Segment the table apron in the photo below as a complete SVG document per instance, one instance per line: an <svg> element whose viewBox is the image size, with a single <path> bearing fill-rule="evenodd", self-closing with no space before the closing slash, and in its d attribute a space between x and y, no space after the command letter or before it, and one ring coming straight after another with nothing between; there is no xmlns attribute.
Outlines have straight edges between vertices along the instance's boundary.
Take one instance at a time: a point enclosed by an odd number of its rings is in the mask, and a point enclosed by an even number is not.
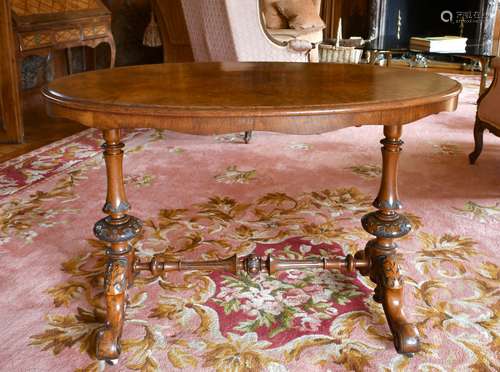
<svg viewBox="0 0 500 372"><path fill-rule="evenodd" d="M267 131L294 134L319 134L353 126L372 125L402 125L414 122L429 115L445 111L455 111L458 101L451 99L446 101L410 107L405 109L371 110L359 112L344 112L340 111L336 113L308 115L266 116L205 116L201 117L191 116L167 116L160 114L119 113L90 111L76 108L70 108L57 104L47 103L47 109L50 115L56 117L61 117L75 121L87 126L102 129L135 128L149 128L166 129L183 133L206 135L224 134L245 131Z"/></svg>

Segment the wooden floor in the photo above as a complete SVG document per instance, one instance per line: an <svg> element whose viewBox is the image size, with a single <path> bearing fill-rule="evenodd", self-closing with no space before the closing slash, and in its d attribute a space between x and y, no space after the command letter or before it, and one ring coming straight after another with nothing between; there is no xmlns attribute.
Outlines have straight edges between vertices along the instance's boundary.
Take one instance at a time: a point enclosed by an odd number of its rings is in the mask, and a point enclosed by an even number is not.
<svg viewBox="0 0 500 372"><path fill-rule="evenodd" d="M38 89L34 89L23 93L23 109L25 128L25 140L23 144L0 144L0 163L29 152L33 150L74 134L85 129L82 125L66 120L50 118L45 112L45 106ZM435 72L441 72L470 75L471 74L479 74L461 70L451 69L450 70L433 68L424 71ZM405 68L400 66L393 66L398 67Z"/></svg>
<svg viewBox="0 0 500 372"><path fill-rule="evenodd" d="M23 93L23 110L25 130L25 140L23 144L0 144L0 163L29 152L33 150L74 134L87 128L77 123L65 120L50 118L45 112L45 107L40 93L36 89Z"/></svg>

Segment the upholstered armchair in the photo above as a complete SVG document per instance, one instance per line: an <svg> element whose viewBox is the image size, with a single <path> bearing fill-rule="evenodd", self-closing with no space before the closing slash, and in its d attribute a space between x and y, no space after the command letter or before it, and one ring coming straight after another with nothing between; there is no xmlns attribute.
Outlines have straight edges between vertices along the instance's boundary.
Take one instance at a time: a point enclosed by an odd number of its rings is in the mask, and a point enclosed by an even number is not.
<svg viewBox="0 0 500 372"><path fill-rule="evenodd" d="M194 60L198 62L225 61L255 62L262 61L299 62L318 62L318 49L315 45L322 41L324 24L320 27L311 27L304 29L272 28L266 27L265 6L268 6L275 0L152 0L153 9L163 45L165 62L178 62ZM321 9L321 0L312 0L314 11L318 19ZM252 132L245 132L243 139L245 143L250 142ZM186 30L189 37L190 50L186 50Z"/></svg>
<svg viewBox="0 0 500 372"><path fill-rule="evenodd" d="M193 0L151 0L154 16L146 31L144 43L149 46L163 46L164 62L215 61L273 61L296 62L318 61L318 48L311 48L322 41L324 24L320 17L322 0L291 0L299 14L290 22L296 29L290 28L283 16L278 14L278 6L283 0L211 0L207 1ZM300 2L310 2L309 16L305 17L300 13ZM305 27L296 24L306 21Z"/></svg>
<svg viewBox="0 0 500 372"><path fill-rule="evenodd" d="M478 102L478 107L474 132L475 147L473 152L469 155L470 163L473 165L481 153L483 145L483 134L486 129L497 136L500 136L500 112L499 108L500 100L500 84L499 80L500 70L500 56L492 60L492 66L495 70L494 80L489 88L480 98Z"/></svg>
<svg viewBox="0 0 500 372"><path fill-rule="evenodd" d="M307 39L311 36L321 39L322 29L288 34L283 30L276 30L274 39L265 26L262 11L262 2L258 0L212 0L208 1L192 0L181 0L186 21L195 61L273 61L296 62L308 62L310 53L314 46L312 42ZM320 7L320 0L315 0L317 4L318 14Z"/></svg>

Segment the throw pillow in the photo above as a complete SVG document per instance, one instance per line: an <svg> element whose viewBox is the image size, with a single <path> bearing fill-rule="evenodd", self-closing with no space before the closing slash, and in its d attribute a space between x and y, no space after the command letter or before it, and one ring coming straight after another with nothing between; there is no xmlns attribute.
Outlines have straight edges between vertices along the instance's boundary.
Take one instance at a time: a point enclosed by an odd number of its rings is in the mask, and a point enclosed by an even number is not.
<svg viewBox="0 0 500 372"><path fill-rule="evenodd" d="M277 0L275 5L279 12L288 20L288 24L290 28L301 30L312 28L324 28L325 24L318 14L315 6L312 0Z"/></svg>
<svg viewBox="0 0 500 372"><path fill-rule="evenodd" d="M278 10L276 6L277 0L264 0L262 4L263 6L262 12L263 12L265 23L267 28L272 29L285 29L289 28L287 20Z"/></svg>

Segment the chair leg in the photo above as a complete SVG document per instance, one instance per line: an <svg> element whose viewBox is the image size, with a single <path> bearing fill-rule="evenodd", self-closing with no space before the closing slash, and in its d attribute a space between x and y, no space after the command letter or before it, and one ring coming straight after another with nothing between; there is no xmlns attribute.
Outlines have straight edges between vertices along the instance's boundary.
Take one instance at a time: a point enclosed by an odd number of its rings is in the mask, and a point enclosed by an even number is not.
<svg viewBox="0 0 500 372"><path fill-rule="evenodd" d="M250 141L252 137L252 131L247 131L243 133L245 134L244 135L243 139L246 145L247 144L250 142Z"/></svg>
<svg viewBox="0 0 500 372"><path fill-rule="evenodd" d="M71 47L67 47L69 48L66 48L67 67L68 74L71 75L73 74L73 60L72 51Z"/></svg>
<svg viewBox="0 0 500 372"><path fill-rule="evenodd" d="M479 119L476 119L476 122L474 128L474 134L475 146L474 150L470 155L469 153L469 158L470 164L475 164L476 161L480 154L481 154L483 146L483 135L486 128L484 127Z"/></svg>

